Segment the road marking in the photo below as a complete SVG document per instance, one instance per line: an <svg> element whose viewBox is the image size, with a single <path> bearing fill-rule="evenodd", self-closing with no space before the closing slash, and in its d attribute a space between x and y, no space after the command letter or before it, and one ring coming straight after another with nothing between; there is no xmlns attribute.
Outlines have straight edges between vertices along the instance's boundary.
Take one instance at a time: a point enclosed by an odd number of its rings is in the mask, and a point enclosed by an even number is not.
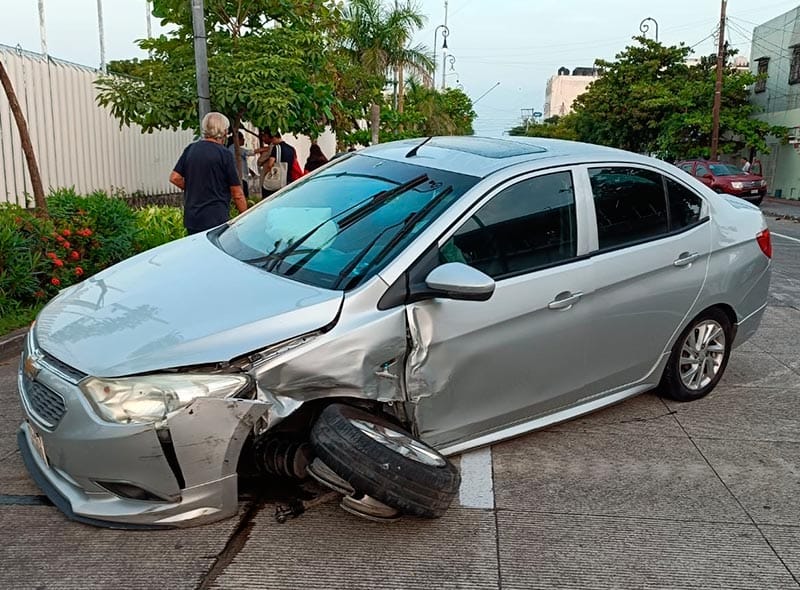
<svg viewBox="0 0 800 590"><path fill-rule="evenodd" d="M493 509L494 503L492 456L490 447L486 447L478 450L462 454L460 463L461 483L459 494L459 499L462 506L470 508Z"/></svg>
<svg viewBox="0 0 800 590"><path fill-rule="evenodd" d="M780 233L770 232L771 235L789 240L800 243L800 239L793 237L781 234Z"/></svg>

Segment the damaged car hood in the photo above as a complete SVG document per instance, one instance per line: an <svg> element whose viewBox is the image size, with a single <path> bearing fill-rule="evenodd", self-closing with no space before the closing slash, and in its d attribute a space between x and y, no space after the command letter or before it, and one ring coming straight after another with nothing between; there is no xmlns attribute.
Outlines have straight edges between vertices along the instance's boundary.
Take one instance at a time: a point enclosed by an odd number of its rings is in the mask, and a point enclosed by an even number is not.
<svg viewBox="0 0 800 590"><path fill-rule="evenodd" d="M176 367L223 362L295 336L317 330L335 321L343 299L341 292L322 289L289 280L236 260L215 247L204 234L198 234L141 254L112 267L61 293L44 308L37 319L35 334L39 347L61 361L87 374L102 377L114 377Z"/></svg>

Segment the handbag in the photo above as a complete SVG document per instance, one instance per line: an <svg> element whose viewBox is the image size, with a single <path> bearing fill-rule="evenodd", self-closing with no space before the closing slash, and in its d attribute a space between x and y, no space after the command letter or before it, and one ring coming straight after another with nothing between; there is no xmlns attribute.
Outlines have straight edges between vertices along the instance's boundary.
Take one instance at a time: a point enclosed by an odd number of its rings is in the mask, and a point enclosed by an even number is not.
<svg viewBox="0 0 800 590"><path fill-rule="evenodd" d="M264 178L262 185L263 188L270 191L276 191L283 187L287 184L287 164L281 161L281 149L280 145L276 145L276 155L274 164L267 172Z"/></svg>

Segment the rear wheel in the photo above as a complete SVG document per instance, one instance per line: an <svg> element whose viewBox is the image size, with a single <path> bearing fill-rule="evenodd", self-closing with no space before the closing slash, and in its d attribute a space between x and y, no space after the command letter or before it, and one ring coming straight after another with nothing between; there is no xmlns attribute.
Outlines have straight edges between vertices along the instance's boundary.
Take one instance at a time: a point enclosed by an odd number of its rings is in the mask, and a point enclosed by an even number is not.
<svg viewBox="0 0 800 590"><path fill-rule="evenodd" d="M712 308L704 312L694 319L679 337L672 352L660 385L661 394L678 401L691 401L703 397L712 391L722 377L729 360L732 342L732 325L727 315L719 309Z"/></svg>
<svg viewBox="0 0 800 590"><path fill-rule="evenodd" d="M318 457L337 475L352 485L354 489L394 508L405 514L423 517L439 517L446 511L458 491L460 476L455 466L442 455L387 419L353 407L341 404L332 404L323 411L311 430L311 443Z"/></svg>

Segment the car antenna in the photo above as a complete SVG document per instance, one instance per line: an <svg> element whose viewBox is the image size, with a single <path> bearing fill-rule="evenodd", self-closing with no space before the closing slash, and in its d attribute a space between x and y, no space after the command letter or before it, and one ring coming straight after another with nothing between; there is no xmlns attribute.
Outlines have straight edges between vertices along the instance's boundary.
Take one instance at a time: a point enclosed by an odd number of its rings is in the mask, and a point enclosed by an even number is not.
<svg viewBox="0 0 800 590"><path fill-rule="evenodd" d="M424 145L428 142L433 138L433 136L429 136L423 141L418 145L411 149L405 156L407 158L413 157L417 155L417 151Z"/></svg>

